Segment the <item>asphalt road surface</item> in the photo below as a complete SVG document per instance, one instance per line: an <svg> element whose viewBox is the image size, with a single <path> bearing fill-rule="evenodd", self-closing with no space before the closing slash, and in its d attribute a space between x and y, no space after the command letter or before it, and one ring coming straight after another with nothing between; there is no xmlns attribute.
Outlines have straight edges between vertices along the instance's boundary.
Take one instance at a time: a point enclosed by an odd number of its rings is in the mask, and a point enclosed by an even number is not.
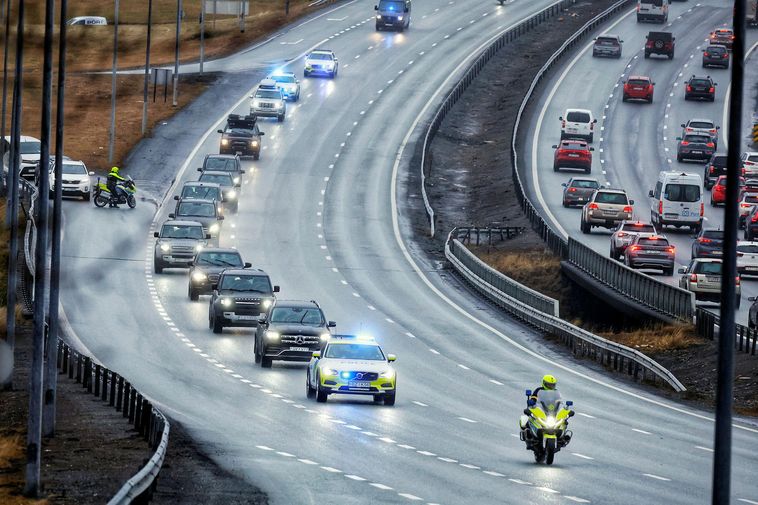
<svg viewBox="0 0 758 505"><path fill-rule="evenodd" d="M252 331L230 330L215 336L208 328L208 297L189 302L186 270L152 274L153 229L166 219L176 186L169 190L164 207L141 202L136 209L99 209L73 200L65 205L63 304L69 325L89 351L158 402L168 414L184 423L216 462L266 490L276 504L440 503L444 504L501 503L705 504L710 488L713 424L709 414L659 398L649 391L575 364L570 358L541 346L537 335L489 307L413 251L406 201L419 190L406 184L411 150L403 147L418 138L417 122L428 117L468 60L491 37L549 3L517 0L501 8L495 1L415 1L411 29L403 34L374 32L371 4L352 1L230 61L253 68L291 61L291 68L300 75L304 49L323 44L337 52L341 66L337 79L302 79L302 101L289 107L285 123L261 119L265 148L258 162L247 161L239 210L224 221L221 244L239 248L246 260L267 271L282 288L280 298L317 299L340 333L372 333L388 352L398 354L398 401L394 407L377 406L360 399L333 397L324 405L305 399L305 365L276 363L266 371L252 364ZM574 441L558 455L554 466L536 466L517 437L517 422L524 404L523 392L548 371L558 375L563 396L575 401ZM741 420L735 430L734 496L758 504L753 465L758 444L758 427ZM208 108L209 130L184 157L177 182L193 179L203 154L217 152L219 136L213 123L232 111ZM244 94L234 111L245 112L248 104Z"/></svg>

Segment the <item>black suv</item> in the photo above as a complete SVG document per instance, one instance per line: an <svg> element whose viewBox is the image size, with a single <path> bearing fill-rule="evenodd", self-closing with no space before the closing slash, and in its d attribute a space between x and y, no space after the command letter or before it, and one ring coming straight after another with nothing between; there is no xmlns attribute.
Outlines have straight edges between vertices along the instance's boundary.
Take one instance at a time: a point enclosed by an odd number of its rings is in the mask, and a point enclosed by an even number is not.
<svg viewBox="0 0 758 505"><path fill-rule="evenodd" d="M696 99L703 99L711 102L715 101L715 87L717 84L712 80L710 76L704 76L706 77L692 75L685 83L685 100Z"/></svg>
<svg viewBox="0 0 758 505"><path fill-rule="evenodd" d="M213 289L212 285L217 284L221 273L224 269L231 268L251 268L251 263L244 263L240 254L236 249L228 248L207 248L197 253L190 267L189 276L188 295L190 299L194 301L198 300L200 294L210 294Z"/></svg>
<svg viewBox="0 0 758 505"><path fill-rule="evenodd" d="M279 286L272 286L269 276L263 270L255 269L227 268L221 272L219 278L212 286L213 290L210 301L209 310L209 327L217 334L221 333L224 327L256 327L261 316L265 316L275 299L275 293L279 291Z"/></svg>
<svg viewBox="0 0 758 505"><path fill-rule="evenodd" d="M230 114L227 119L226 127L222 130L217 131L222 134L219 151L220 154L237 154L241 156L252 156L255 160L259 159L261 144L261 137L265 134L259 130L256 121L256 117L252 115L242 116L235 114Z"/></svg>
<svg viewBox="0 0 758 505"><path fill-rule="evenodd" d="M710 45L703 50L702 65L703 68L710 66L726 68L729 68L730 60L730 54L727 48L721 45Z"/></svg>
<svg viewBox="0 0 758 505"><path fill-rule="evenodd" d="M704 181L704 187L709 190L714 186L718 178L722 175L726 175L727 161L727 154L720 154L718 153L713 155L705 166Z"/></svg>
<svg viewBox="0 0 758 505"><path fill-rule="evenodd" d="M651 54L662 55L666 55L669 59L673 59L675 50L675 37L669 32L651 32L648 33L644 51L644 58L649 58Z"/></svg>
<svg viewBox="0 0 758 505"><path fill-rule="evenodd" d="M335 321L327 321L319 305L314 301L285 301L275 300L267 316L260 319L256 333L254 348L254 358L256 363L260 363L263 368L270 368L273 360L292 361L310 361L313 351L322 351L328 339L331 335L329 329L336 326Z"/></svg>
<svg viewBox="0 0 758 505"><path fill-rule="evenodd" d="M198 171L218 171L229 172L233 174L235 184L241 184L241 175L245 174L245 170L243 169L239 155L233 154L209 154L205 156L202 167L199 167Z"/></svg>
<svg viewBox="0 0 758 505"><path fill-rule="evenodd" d="M695 240L692 245L691 258L719 258L722 256L724 233L722 230L712 229L701 229L698 235L695 236Z"/></svg>

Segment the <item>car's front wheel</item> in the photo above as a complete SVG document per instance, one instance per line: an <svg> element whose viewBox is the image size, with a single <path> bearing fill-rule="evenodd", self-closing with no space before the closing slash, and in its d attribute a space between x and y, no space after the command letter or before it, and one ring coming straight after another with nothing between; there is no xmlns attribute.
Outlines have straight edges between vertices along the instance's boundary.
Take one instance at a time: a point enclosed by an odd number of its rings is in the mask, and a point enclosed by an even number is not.
<svg viewBox="0 0 758 505"><path fill-rule="evenodd" d="M219 318L215 316L215 313L211 320L213 333L216 334L221 334L223 330L223 325Z"/></svg>
<svg viewBox="0 0 758 505"><path fill-rule="evenodd" d="M310 380L310 371L307 371L306 380L306 396L311 399L315 397L316 396L316 392L312 386Z"/></svg>
<svg viewBox="0 0 758 505"><path fill-rule="evenodd" d="M385 393L384 398L384 405L389 406L393 406L395 403L396 398L396 394L394 390L393 392L389 392Z"/></svg>
<svg viewBox="0 0 758 505"><path fill-rule="evenodd" d="M191 301L197 301L199 298L199 293L195 290L193 289L191 285L190 285L188 289L188 295Z"/></svg>
<svg viewBox="0 0 758 505"><path fill-rule="evenodd" d="M154 262L154 273L159 274L163 272L163 267L156 259Z"/></svg>

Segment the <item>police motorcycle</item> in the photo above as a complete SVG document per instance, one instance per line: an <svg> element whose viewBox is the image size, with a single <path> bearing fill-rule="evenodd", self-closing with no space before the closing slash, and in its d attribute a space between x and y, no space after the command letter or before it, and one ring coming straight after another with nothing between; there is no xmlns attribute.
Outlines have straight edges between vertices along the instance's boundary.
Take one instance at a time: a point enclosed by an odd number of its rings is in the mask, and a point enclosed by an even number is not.
<svg viewBox="0 0 758 505"><path fill-rule="evenodd" d="M532 390L526 390L526 395L528 399L528 405L520 419L520 439L525 442L527 450L533 451L536 463L552 464L556 453L562 448L568 445L573 435L572 431L567 429L568 419L576 413L569 408L573 405L572 401L563 401L559 392L554 390L542 390L538 392L536 399L532 397Z"/></svg>
<svg viewBox="0 0 758 505"><path fill-rule="evenodd" d="M109 204L126 204L132 209L136 207L136 186L130 175L123 181L118 181L117 186L123 191L120 191L118 197L112 194L108 188L106 183L101 182L99 177L97 183L94 188L93 198L95 206L102 208Z"/></svg>

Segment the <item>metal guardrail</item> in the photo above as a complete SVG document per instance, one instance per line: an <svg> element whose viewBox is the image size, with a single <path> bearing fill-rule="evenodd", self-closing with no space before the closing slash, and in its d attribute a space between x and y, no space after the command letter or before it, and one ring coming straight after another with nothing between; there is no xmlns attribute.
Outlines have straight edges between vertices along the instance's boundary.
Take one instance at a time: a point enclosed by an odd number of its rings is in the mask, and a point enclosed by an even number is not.
<svg viewBox="0 0 758 505"><path fill-rule="evenodd" d="M158 410L123 377L93 361L90 357L79 353L59 338L57 352L57 367L61 374L67 374L89 392L121 413L141 436L146 440L150 448L155 448L154 454L140 470L122 486L113 498L109 501L107 505L125 505L133 503L147 504L151 498L157 484L157 479L165 457L169 438L170 426L164 415Z"/></svg>
<svg viewBox="0 0 758 505"><path fill-rule="evenodd" d="M35 271L34 253L36 246L36 227L35 218L39 197L37 187L25 179L20 179L19 186L20 191L19 195L22 209L24 210L26 217L26 225L24 239L24 256L27 267L33 278Z"/></svg>
<svg viewBox="0 0 758 505"><path fill-rule="evenodd" d="M497 288L485 274L481 276L480 269L489 267L482 262L457 240L449 238L445 248L445 255L459 274L483 295L519 319L540 330L559 337L564 344L570 347L575 355L592 359L617 371L629 374L636 380L661 380L678 392L687 390L671 372L655 361L636 350L602 338L571 324L528 303L522 301Z"/></svg>
<svg viewBox="0 0 758 505"><path fill-rule="evenodd" d="M525 227L516 227L506 226L507 227L494 226L482 227L474 226L468 227L456 227L450 232L449 237L455 237L464 244L469 243L476 245L492 245L494 240L498 238L500 242L517 237L525 231Z"/></svg>
<svg viewBox="0 0 758 505"><path fill-rule="evenodd" d="M699 306L695 311L696 327L697 334L702 337L713 340L719 332L720 323L720 319L718 315ZM758 330L749 328L739 324L735 325L736 332L735 349L741 352L755 356L757 355L758 339Z"/></svg>
<svg viewBox="0 0 758 505"><path fill-rule="evenodd" d="M665 283L636 271L617 261L599 254L590 248L573 238L569 238L568 261L588 275L627 297L634 302L649 308L665 316L692 323L695 311L695 298L692 292Z"/></svg>
<svg viewBox="0 0 758 505"><path fill-rule="evenodd" d="M426 176L428 155L432 141L447 114L458 101L465 91L493 56L509 43L564 10L568 5L576 3L576 0L559 0L524 21L504 32L474 60L461 78L443 100L427 129L423 143L421 157L421 187L423 199L430 225L430 236L434 236L436 231L435 226L435 214L428 197L426 190Z"/></svg>

